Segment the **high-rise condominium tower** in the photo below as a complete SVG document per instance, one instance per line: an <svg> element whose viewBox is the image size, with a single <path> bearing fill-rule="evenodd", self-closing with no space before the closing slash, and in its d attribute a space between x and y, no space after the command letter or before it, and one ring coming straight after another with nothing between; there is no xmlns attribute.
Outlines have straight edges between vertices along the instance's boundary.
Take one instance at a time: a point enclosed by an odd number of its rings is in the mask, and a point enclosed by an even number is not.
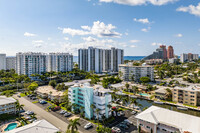
<svg viewBox="0 0 200 133"><path fill-rule="evenodd" d="M167 51L167 55L168 59L174 58L174 50L172 46L169 46Z"/></svg>
<svg viewBox="0 0 200 133"><path fill-rule="evenodd" d="M161 45L160 48L163 49L163 59L166 60L167 60L167 50L165 45Z"/></svg>
<svg viewBox="0 0 200 133"><path fill-rule="evenodd" d="M1 69L6 70L6 54L0 54L0 70L3 70Z"/></svg>
<svg viewBox="0 0 200 133"><path fill-rule="evenodd" d="M16 57L6 57L6 70L15 69L16 69Z"/></svg>
<svg viewBox="0 0 200 133"><path fill-rule="evenodd" d="M22 74L26 75L30 77L33 74L41 74L42 72L46 72L47 68L47 54L41 53L37 53L30 52L26 53L17 53L16 56L16 71L18 74Z"/></svg>
<svg viewBox="0 0 200 133"><path fill-rule="evenodd" d="M117 72L118 70L118 64L123 64L124 60L123 61L124 51L121 49L112 48L110 49L102 49L90 47L87 49L79 49L78 52L78 60L79 68L82 70L89 71L93 71L97 73L100 73L104 71L108 71Z"/></svg>
<svg viewBox="0 0 200 133"><path fill-rule="evenodd" d="M48 58L48 70L46 71L51 72L49 71L62 72L71 71L73 68L73 55L72 55L68 53L49 53Z"/></svg>

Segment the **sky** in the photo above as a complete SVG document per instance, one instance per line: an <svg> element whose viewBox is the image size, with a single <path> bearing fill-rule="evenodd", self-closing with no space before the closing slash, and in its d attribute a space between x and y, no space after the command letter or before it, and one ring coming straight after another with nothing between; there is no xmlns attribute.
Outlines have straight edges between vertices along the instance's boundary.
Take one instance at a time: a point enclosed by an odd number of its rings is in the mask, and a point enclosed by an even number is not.
<svg viewBox="0 0 200 133"><path fill-rule="evenodd" d="M200 48L200 0L0 0L0 53L5 53L9 56L14 56L18 52L43 52L47 53L52 52L69 52L76 56L78 54L77 50L80 48L86 48L90 46L101 48L109 48L114 47L124 49L125 56L145 56L151 54L160 45L173 46L176 55L180 55L182 53L195 53L199 54Z"/></svg>

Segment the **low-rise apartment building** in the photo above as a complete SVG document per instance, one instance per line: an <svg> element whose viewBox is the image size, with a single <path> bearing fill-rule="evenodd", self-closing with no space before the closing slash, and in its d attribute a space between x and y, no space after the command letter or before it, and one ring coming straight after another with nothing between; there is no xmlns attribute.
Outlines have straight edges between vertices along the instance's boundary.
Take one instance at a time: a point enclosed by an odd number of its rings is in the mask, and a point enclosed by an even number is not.
<svg viewBox="0 0 200 133"><path fill-rule="evenodd" d="M77 84L73 86L68 89L68 96L71 103L74 104L78 105L78 107L84 107L84 111L85 115L86 118L91 119L94 115L97 119L97 114L95 114L94 110L98 109L100 110L99 114L99 118L100 120L103 115L107 118L111 115L111 112L107 105L111 103L111 95L108 93L109 91L101 87L96 87L98 88L91 87L89 83L86 83L82 84ZM91 106L92 104L95 105L95 109L92 109Z"/></svg>
<svg viewBox="0 0 200 133"><path fill-rule="evenodd" d="M185 88L178 87L174 87L176 88L172 89L172 98L174 102L176 102L189 105L195 106L199 106L200 104L200 86L190 86L188 87L183 87Z"/></svg>
<svg viewBox="0 0 200 133"><path fill-rule="evenodd" d="M182 133L199 133L200 131L200 118L195 116L189 115L182 113L159 107L155 106L152 106L140 113L136 116L137 121L137 125L138 129L140 127L141 130L146 133Z"/></svg>
<svg viewBox="0 0 200 133"><path fill-rule="evenodd" d="M132 80L136 81L140 81L140 78L143 77L149 77L151 81L154 81L154 68L155 67L144 64L141 66L137 66L122 64L120 64L119 67L119 76L122 80L127 81L132 81Z"/></svg>
<svg viewBox="0 0 200 133"><path fill-rule="evenodd" d="M15 105L16 101L13 97L12 99L12 97L0 96L0 114L6 114L4 113L11 114L15 114L16 112L16 103Z"/></svg>

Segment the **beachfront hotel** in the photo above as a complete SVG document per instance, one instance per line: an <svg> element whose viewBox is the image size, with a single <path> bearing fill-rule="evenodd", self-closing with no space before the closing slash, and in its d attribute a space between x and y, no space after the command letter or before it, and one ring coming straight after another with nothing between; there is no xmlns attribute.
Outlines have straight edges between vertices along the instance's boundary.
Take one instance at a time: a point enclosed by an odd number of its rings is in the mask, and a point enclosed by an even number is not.
<svg viewBox="0 0 200 133"><path fill-rule="evenodd" d="M195 106L199 106L200 104L200 86L190 86L188 87L176 87L172 89L172 99L175 103L176 102L189 105Z"/></svg>
<svg viewBox="0 0 200 133"><path fill-rule="evenodd" d="M68 92L68 96L71 103L73 104L77 104L79 108L80 106L84 107L85 117L89 119L91 119L94 115L97 119L97 114L96 114L91 107L92 104L94 104L96 108L94 110L96 109L100 109L99 116L99 118L100 120L103 115L107 118L111 116L111 110L106 106L110 104L112 100L111 101L111 96L109 93L109 91L101 87L95 87L97 88L90 86L90 84L89 83L85 83L83 84L77 84L69 88Z"/></svg>
<svg viewBox="0 0 200 133"><path fill-rule="evenodd" d="M136 116L137 122L137 127L141 129L143 131L148 133L152 132L153 133L176 133L174 132L181 133L200 133L200 118L195 116L185 114L170 110L155 106L152 106L140 113Z"/></svg>
<svg viewBox="0 0 200 133"><path fill-rule="evenodd" d="M16 101L13 97L12 99L12 97L0 96L0 114L6 114L4 113L11 114L15 114L16 112L16 103L15 105Z"/></svg>
<svg viewBox="0 0 200 133"><path fill-rule="evenodd" d="M134 66L131 64L120 64L119 67L119 76L122 80L127 81L132 81L133 78L135 82L136 81L140 81L140 78L143 77L149 77L151 81L154 81L154 68L155 67L144 64L141 66Z"/></svg>

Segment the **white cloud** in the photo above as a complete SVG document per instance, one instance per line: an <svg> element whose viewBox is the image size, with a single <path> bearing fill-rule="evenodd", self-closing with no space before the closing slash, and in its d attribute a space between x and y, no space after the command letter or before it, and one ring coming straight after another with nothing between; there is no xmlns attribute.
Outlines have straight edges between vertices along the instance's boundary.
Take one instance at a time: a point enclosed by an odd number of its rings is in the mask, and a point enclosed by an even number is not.
<svg viewBox="0 0 200 133"><path fill-rule="evenodd" d="M133 19L136 23L137 22L145 24L150 24L150 20L149 22L148 18L140 19L135 18Z"/></svg>
<svg viewBox="0 0 200 133"><path fill-rule="evenodd" d="M32 37L37 35L35 34L26 32L25 31L24 36L28 37Z"/></svg>
<svg viewBox="0 0 200 133"><path fill-rule="evenodd" d="M146 32L150 32L148 31L152 28L150 27L146 28L141 29L141 31Z"/></svg>
<svg viewBox="0 0 200 133"><path fill-rule="evenodd" d="M97 42L97 39L90 36L89 37L85 37L81 38L85 41L90 42Z"/></svg>
<svg viewBox="0 0 200 133"><path fill-rule="evenodd" d="M174 36L180 38L183 37L183 35L179 33L180 34L177 34Z"/></svg>
<svg viewBox="0 0 200 133"><path fill-rule="evenodd" d="M200 16L200 4L199 2L197 6L192 5L186 6L187 7L182 6L178 8L177 7L177 11L186 12L187 12L191 14L196 16Z"/></svg>
<svg viewBox="0 0 200 133"><path fill-rule="evenodd" d="M153 46L158 46L163 45L165 44L153 42L152 45Z"/></svg>
<svg viewBox="0 0 200 133"><path fill-rule="evenodd" d="M125 35L128 36L130 34L127 32L125 32Z"/></svg>
<svg viewBox="0 0 200 133"><path fill-rule="evenodd" d="M121 34L113 30L117 28L111 24L109 24L107 25L102 22L98 21L94 22L93 21L93 25L92 27L86 26L81 26L82 29L78 29L64 28L63 29L59 28L57 28L63 31L63 34L69 34L73 36L78 35L82 36L87 35L94 35L98 37L119 37L117 38L121 37Z"/></svg>
<svg viewBox="0 0 200 133"><path fill-rule="evenodd" d="M130 5L130 6L145 5L150 4L158 6L165 5L169 3L173 3L179 0L99 0L99 2L111 3L111 2L119 4Z"/></svg>
<svg viewBox="0 0 200 133"><path fill-rule="evenodd" d="M141 41L139 40L131 40L128 42L133 43L137 43Z"/></svg>
<svg viewBox="0 0 200 133"><path fill-rule="evenodd" d="M31 42L35 44L36 43L44 43L44 41L42 40L35 40Z"/></svg>
<svg viewBox="0 0 200 133"><path fill-rule="evenodd" d="M64 37L64 40L68 41L70 39L68 37Z"/></svg>
<svg viewBox="0 0 200 133"><path fill-rule="evenodd" d="M134 48L136 47L136 45L132 45L129 47Z"/></svg>

